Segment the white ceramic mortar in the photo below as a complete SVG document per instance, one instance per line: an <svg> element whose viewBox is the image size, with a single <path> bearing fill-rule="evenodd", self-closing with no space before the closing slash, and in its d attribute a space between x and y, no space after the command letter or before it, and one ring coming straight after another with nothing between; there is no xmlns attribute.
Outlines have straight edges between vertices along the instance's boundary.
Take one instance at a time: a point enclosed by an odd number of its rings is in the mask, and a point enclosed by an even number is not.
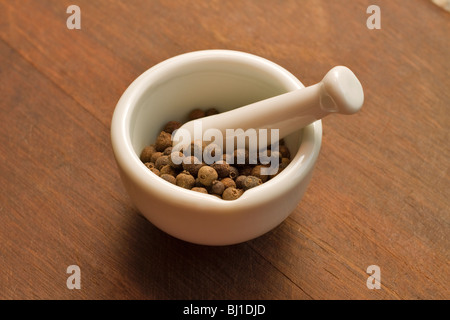
<svg viewBox="0 0 450 320"><path fill-rule="evenodd" d="M119 101L114 112L111 128L112 145L122 181L131 200L140 212L153 224L170 235L189 242L206 245L228 245L243 242L262 235L276 227L290 215L297 206L308 186L321 145L322 127L320 119L284 139L291 152L291 163L283 172L262 185L247 191L237 200L227 201L208 195L184 189L163 180L148 170L138 157L145 146L153 143L164 124L171 120L183 121L191 109L215 107L222 112L303 87L302 83L288 71L276 64L260 57L246 53L226 50L205 50L181 55L167 60L146 71L131 84Z"/></svg>

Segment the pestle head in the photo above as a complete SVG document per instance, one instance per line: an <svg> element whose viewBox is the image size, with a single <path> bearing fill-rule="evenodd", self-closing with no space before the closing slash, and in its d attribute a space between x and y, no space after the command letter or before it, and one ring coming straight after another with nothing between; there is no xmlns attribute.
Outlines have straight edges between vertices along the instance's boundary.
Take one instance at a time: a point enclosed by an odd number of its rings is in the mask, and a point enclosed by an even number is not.
<svg viewBox="0 0 450 320"><path fill-rule="evenodd" d="M342 66L338 66L331 69L325 76L322 81L324 91L321 103L323 108L331 112L336 112L349 115L358 112L361 108L364 102L364 95L361 83L355 75L349 68Z"/></svg>

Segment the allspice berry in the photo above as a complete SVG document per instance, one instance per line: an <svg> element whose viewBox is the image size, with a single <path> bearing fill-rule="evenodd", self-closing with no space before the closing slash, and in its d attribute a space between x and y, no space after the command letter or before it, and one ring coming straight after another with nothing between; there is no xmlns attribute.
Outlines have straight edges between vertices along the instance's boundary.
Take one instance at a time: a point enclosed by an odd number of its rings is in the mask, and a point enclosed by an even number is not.
<svg viewBox="0 0 450 320"><path fill-rule="evenodd" d="M208 116L219 114L219 111L218 110L214 108L209 108L211 109L207 109L205 112L205 115Z"/></svg>
<svg viewBox="0 0 450 320"><path fill-rule="evenodd" d="M188 171L192 176L197 177L199 169L205 165L194 156L189 156L191 157L184 157L182 166L184 170Z"/></svg>
<svg viewBox="0 0 450 320"><path fill-rule="evenodd" d="M161 152L157 152L153 153L153 154L151 158L151 161L150 162L156 163L156 161L159 157L163 156L163 153Z"/></svg>
<svg viewBox="0 0 450 320"><path fill-rule="evenodd" d="M217 171L219 179L220 178L222 178L229 177L230 173L230 165L224 161L222 160L220 160L211 165L212 169L213 168Z"/></svg>
<svg viewBox="0 0 450 320"><path fill-rule="evenodd" d="M177 170L181 170L182 168L182 166L184 155L182 152L172 152L170 156L169 157L169 165L175 169Z"/></svg>
<svg viewBox="0 0 450 320"><path fill-rule="evenodd" d="M225 178L221 180L220 181L224 184L225 188L225 189L231 187L235 188L236 186L235 181L232 179L228 177L226 178Z"/></svg>
<svg viewBox="0 0 450 320"><path fill-rule="evenodd" d="M171 134L177 129L179 129L182 125L182 123L178 121L169 121L164 127L163 131L167 133Z"/></svg>
<svg viewBox="0 0 450 320"><path fill-rule="evenodd" d="M261 178L260 180L259 178L252 176L248 176L243 182L243 187L244 190L248 190L252 188L256 187L262 184Z"/></svg>
<svg viewBox="0 0 450 320"><path fill-rule="evenodd" d="M209 166L204 166L199 169L198 174L198 178L200 182L201 183L205 186L208 187L212 185L213 181L214 181L218 179L218 174L215 169Z"/></svg>
<svg viewBox="0 0 450 320"><path fill-rule="evenodd" d="M171 146L169 147L168 147L163 151L163 155L170 155L172 152L173 147Z"/></svg>
<svg viewBox="0 0 450 320"><path fill-rule="evenodd" d="M244 189L244 182L247 177L248 176L241 175L237 177L235 181L236 187L236 188L240 189Z"/></svg>
<svg viewBox="0 0 450 320"><path fill-rule="evenodd" d="M171 134L168 133L164 131L162 131L157 138L155 144L156 151L161 152L162 152L168 147L172 146Z"/></svg>
<svg viewBox="0 0 450 320"><path fill-rule="evenodd" d="M166 165L169 165L169 156L163 155L157 159L155 163L155 167L159 170L161 170L162 167Z"/></svg>
<svg viewBox="0 0 450 320"><path fill-rule="evenodd" d="M262 183L266 182L268 179L268 175L262 175L261 173L261 169L262 169L265 167L261 165L258 165L254 167L253 168L251 172L251 176L257 177L257 178L261 179Z"/></svg>
<svg viewBox="0 0 450 320"><path fill-rule="evenodd" d="M214 180L212 184L210 190L212 194L221 195L222 195L225 189L225 188L224 184L220 181L218 180Z"/></svg>
<svg viewBox="0 0 450 320"><path fill-rule="evenodd" d="M149 170L158 176L160 176L160 171L159 170L155 168L152 168Z"/></svg>
<svg viewBox="0 0 450 320"><path fill-rule="evenodd" d="M188 117L190 121L191 120L195 120L200 118L205 117L205 112L203 110L197 109L195 109L191 111Z"/></svg>
<svg viewBox="0 0 450 320"><path fill-rule="evenodd" d="M176 179L173 175L165 174L161 174L161 176L160 177L165 180L173 184L176 184Z"/></svg>
<svg viewBox="0 0 450 320"><path fill-rule="evenodd" d="M273 160L271 159L277 159L277 158L281 160L282 156L282 154L278 151L266 150L265 155L263 151L263 153L259 153L258 162L264 164L269 164L267 163Z"/></svg>
<svg viewBox="0 0 450 320"><path fill-rule="evenodd" d="M208 194L208 192L206 188L200 187L194 187L190 190L206 194Z"/></svg>
<svg viewBox="0 0 450 320"><path fill-rule="evenodd" d="M274 178L276 176L280 173L289 165L290 161L288 158L282 158L278 168L277 172L276 172L270 176L270 178Z"/></svg>
<svg viewBox="0 0 450 320"><path fill-rule="evenodd" d="M147 162L146 161L145 166L149 169L155 168L155 164L152 162Z"/></svg>
<svg viewBox="0 0 450 320"><path fill-rule="evenodd" d="M253 166L246 166L239 168L239 175L242 175L247 176L251 175L252 167Z"/></svg>
<svg viewBox="0 0 450 320"><path fill-rule="evenodd" d="M192 189L195 185L195 179L192 175L185 171L184 171L176 176L176 185L186 189Z"/></svg>
<svg viewBox="0 0 450 320"><path fill-rule="evenodd" d="M171 175L175 177L177 173L177 171L172 167L168 164L166 165L165 165L159 169L161 174L161 176L165 174Z"/></svg>
<svg viewBox="0 0 450 320"><path fill-rule="evenodd" d="M288 148L284 145L280 145L279 147L279 151L281 154L283 158L287 158L290 159L290 152Z"/></svg>
<svg viewBox="0 0 450 320"><path fill-rule="evenodd" d="M154 146L152 145L148 146L146 146L142 151L140 155L140 160L145 163L147 162L151 162L152 155L156 152L156 150Z"/></svg>
<svg viewBox="0 0 450 320"><path fill-rule="evenodd" d="M273 151L269 150L268 155L270 157L274 157L272 158L278 157L280 159L283 157L281 153L282 152L277 151Z"/></svg>
<svg viewBox="0 0 450 320"><path fill-rule="evenodd" d="M230 168L229 177L233 179L233 180L237 178L239 175L239 171L236 167L232 166L230 166Z"/></svg>
<svg viewBox="0 0 450 320"><path fill-rule="evenodd" d="M222 199L227 200L235 200L239 198L243 193L243 190L241 189L237 189L233 187L226 188L222 195Z"/></svg>
<svg viewBox="0 0 450 320"><path fill-rule="evenodd" d="M287 167L290 163L290 159L288 158L282 158L281 161L280 165L283 169Z"/></svg>
<svg viewBox="0 0 450 320"><path fill-rule="evenodd" d="M198 177L195 179L195 187L205 187L200 181Z"/></svg>

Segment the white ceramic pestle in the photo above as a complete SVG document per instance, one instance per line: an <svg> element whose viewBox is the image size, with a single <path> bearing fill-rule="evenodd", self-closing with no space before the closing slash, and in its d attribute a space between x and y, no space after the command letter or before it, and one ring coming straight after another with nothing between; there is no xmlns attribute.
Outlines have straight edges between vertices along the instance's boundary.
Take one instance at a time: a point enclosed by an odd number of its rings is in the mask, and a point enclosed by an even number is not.
<svg viewBox="0 0 450 320"><path fill-rule="evenodd" d="M175 133L173 140L175 146L180 140L180 135L188 132L194 138L194 125L196 120L197 129L200 121L203 134L209 129L215 129L221 132L226 143L226 129L240 129L244 131L255 128L257 133L261 129L278 129L280 139L332 113L337 113L349 115L358 112L364 103L364 93L360 82L349 68L342 66L338 66L331 69L325 76L322 81L314 85L293 91L260 101L223 113L187 122ZM199 133L195 132L197 137Z"/></svg>

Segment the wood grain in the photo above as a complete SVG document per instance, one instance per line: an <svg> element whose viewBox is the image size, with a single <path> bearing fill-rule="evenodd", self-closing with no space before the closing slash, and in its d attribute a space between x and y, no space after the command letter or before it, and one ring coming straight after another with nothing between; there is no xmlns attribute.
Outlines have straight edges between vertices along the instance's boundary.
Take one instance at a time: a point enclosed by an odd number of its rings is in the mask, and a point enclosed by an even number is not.
<svg viewBox="0 0 450 320"><path fill-rule="evenodd" d="M121 1L117 0L77 1L82 13L82 30L68 30L66 9L71 3L63 1L0 0L0 112L2 123L0 127L0 299L443 299L449 299L449 215L450 103L450 14L426 0L402 1L377 0L381 9L382 30L369 30L366 25L368 1L312 1L180 1ZM126 87L139 75L154 64L181 53L212 48L234 49L257 54L282 65L307 85L318 82L333 65L347 65L358 75L364 87L366 100L363 110L353 117L338 116L325 118L322 150L310 185L302 201L286 221L264 236L239 245L223 247L198 246L175 239L154 227L133 208L120 182L109 139L110 122L115 105ZM66 267L73 264L80 266L82 289L68 290ZM378 265L381 270L381 290L369 290L366 285L368 265Z"/></svg>

